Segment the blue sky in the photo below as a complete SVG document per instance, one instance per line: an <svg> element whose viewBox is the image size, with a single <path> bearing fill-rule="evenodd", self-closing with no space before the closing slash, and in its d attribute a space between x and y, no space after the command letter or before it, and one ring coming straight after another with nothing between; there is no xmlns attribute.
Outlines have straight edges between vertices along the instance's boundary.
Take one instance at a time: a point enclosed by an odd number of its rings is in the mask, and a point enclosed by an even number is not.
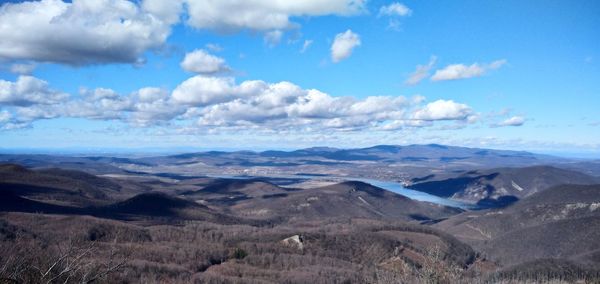
<svg viewBox="0 0 600 284"><path fill-rule="evenodd" d="M189 0L172 1L80 0L67 3L56 0L36 2L7 1L0 9L0 124L0 148L75 148L79 149L142 148L260 149L309 147L319 145L353 147L383 144L441 143L455 145L598 155L600 144L600 9L599 1L359 1L355 0L308 1L223 1Z"/></svg>

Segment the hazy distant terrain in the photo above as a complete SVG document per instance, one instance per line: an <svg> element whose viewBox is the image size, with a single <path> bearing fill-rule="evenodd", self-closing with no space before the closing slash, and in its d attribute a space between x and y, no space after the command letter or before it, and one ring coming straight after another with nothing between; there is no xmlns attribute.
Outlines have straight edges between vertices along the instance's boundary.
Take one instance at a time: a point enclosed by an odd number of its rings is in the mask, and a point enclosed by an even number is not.
<svg viewBox="0 0 600 284"><path fill-rule="evenodd" d="M404 146L385 145L356 149L342 149L322 147L309 148L293 151L266 151L260 152L248 151L226 152L214 151L150 157L66 156L0 154L0 161L16 163L31 167L56 167L76 169L84 165L87 172L100 173L162 173L189 176L214 175L234 175L265 176L307 174L348 176L411 182L412 179L422 180L434 177L450 176L468 171L506 167L523 167L539 165L548 165L581 171L589 175L600 176L600 161L570 159L519 151L509 151L459 147L432 144Z"/></svg>
<svg viewBox="0 0 600 284"><path fill-rule="evenodd" d="M518 152L450 147L439 145L415 145L411 146L379 146L362 149L313 148L289 152L211 152L152 157L107 157L28 155L0 155L0 247L8 253L1 257L1 276L35 282L40 277L34 267L43 267L55 279L94 279L108 283L137 279L142 282L229 283L313 282L318 283L347 282L356 283L437 282L445 283L487 281L539 281L551 279L597 281L600 276L600 180L594 173L578 171L576 166L596 163ZM433 202L422 202L370 184L364 180L395 181L421 193L477 204L478 210L461 209ZM77 267L63 259L74 259L79 255ZM65 274L51 268L54 262Z"/></svg>

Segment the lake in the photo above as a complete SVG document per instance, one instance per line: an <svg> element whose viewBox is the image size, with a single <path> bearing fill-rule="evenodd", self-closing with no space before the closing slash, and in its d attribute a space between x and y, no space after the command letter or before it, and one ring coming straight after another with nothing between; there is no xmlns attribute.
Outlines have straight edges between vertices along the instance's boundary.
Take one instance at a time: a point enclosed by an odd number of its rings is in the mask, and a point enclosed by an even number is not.
<svg viewBox="0 0 600 284"><path fill-rule="evenodd" d="M265 176L231 176L227 175L211 176L217 178L249 179L252 178L263 178L267 179L271 178L276 179L284 178L305 180L312 179L317 179L330 178L348 181L361 181L386 190L399 194L414 200L428 202L436 204L464 209L474 210L479 208L477 205L463 202L441 197L418 191L405 188L401 183L390 181L385 181L373 179L348 177L347 177L315 175L305 174L301 174L297 175L287 175ZM274 183L277 184L276 180Z"/></svg>

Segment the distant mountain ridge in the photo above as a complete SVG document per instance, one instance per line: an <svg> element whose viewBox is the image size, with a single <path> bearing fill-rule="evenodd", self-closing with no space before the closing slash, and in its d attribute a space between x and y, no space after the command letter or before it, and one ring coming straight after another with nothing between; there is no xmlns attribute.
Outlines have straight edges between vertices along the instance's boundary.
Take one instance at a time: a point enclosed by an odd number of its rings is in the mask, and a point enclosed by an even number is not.
<svg viewBox="0 0 600 284"><path fill-rule="evenodd" d="M65 169L72 169L85 168L87 172L100 173L126 173L122 166L133 168L148 168L160 165L186 165L201 162L211 166L234 166L249 167L260 166L283 167L293 167L305 165L333 166L364 161L377 163L382 165L398 163L408 166L414 165L420 167L427 165L434 167L449 165L456 167L490 168L495 167L512 167L562 163L577 168L576 160L522 151L500 150L451 146L436 144L414 145L378 145L370 147L347 149L328 147L316 147L287 151L276 150L260 151L216 151L194 152L160 156L138 157L132 157L72 156L30 155L0 154L0 161L22 164L31 167L59 167ZM600 172L600 165L593 170Z"/></svg>
<svg viewBox="0 0 600 284"><path fill-rule="evenodd" d="M207 156L219 156L231 154L252 155L267 157L306 157L317 156L341 160L347 159L350 160L361 158L366 160L378 158L383 159L385 155L396 154L405 157L415 157L438 158L451 154L456 156L461 154L465 155L490 156L497 156L510 157L508 156L547 158L560 159L560 158L548 155L538 154L524 151L498 150L441 145L439 144L428 144L424 145L416 144L410 145L378 145L370 147L360 148L352 148L314 147L288 151L276 150L270 150L258 152L244 150L228 152L222 151L212 151L180 154L167 156L173 158L185 158Z"/></svg>

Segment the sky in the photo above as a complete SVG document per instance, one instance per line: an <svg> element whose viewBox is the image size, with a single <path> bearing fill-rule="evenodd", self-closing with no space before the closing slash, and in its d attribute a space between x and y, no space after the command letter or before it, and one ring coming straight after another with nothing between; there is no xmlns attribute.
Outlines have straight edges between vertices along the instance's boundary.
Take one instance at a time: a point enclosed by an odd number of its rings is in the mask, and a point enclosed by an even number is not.
<svg viewBox="0 0 600 284"><path fill-rule="evenodd" d="M0 14L0 149L218 149L291 149L315 146L360 147L381 144L441 144L600 156L600 2L593 0L559 1L553 0L443 1L289 0L285 1L249 0L180 0L170 1L148 0L47 0L39 1L1 1Z"/></svg>

